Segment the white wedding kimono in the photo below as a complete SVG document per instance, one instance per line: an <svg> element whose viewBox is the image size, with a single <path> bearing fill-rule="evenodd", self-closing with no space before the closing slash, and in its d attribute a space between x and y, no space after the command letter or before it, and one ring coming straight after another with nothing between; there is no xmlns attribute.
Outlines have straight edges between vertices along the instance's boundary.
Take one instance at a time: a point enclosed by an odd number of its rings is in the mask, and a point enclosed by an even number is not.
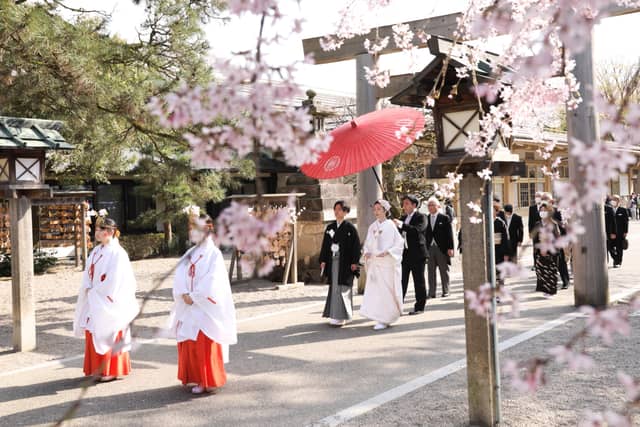
<svg viewBox="0 0 640 427"><path fill-rule="evenodd" d="M388 324L395 322L402 315L402 304L401 263L404 246L404 241L393 221L387 219L382 222L376 221L369 227L364 246L364 254L371 254L366 263L366 283L364 295L360 310L362 316L381 323ZM376 256L383 253L388 253L382 257Z"/></svg>
<svg viewBox="0 0 640 427"><path fill-rule="evenodd" d="M208 338L221 345L223 350L224 362L228 362L228 355L229 345L237 344L236 314L227 271L221 251L216 247L211 238L207 237L203 242L187 251L180 261L176 270L173 288L174 305L169 320L170 330L179 342L190 340L196 341L199 331L203 332ZM182 294L189 294L193 301L192 305L185 304Z"/></svg>
<svg viewBox="0 0 640 427"><path fill-rule="evenodd" d="M120 245L118 239L114 237L108 245L99 245L92 250L87 260L87 265L83 275L77 302L73 327L75 336L84 338L85 330L91 332L96 353L105 354L112 348L119 332L123 332L124 347L117 349L123 352L129 351L131 340L129 325L137 315L139 311L139 307L136 297L136 282L130 261L126 252Z"/></svg>

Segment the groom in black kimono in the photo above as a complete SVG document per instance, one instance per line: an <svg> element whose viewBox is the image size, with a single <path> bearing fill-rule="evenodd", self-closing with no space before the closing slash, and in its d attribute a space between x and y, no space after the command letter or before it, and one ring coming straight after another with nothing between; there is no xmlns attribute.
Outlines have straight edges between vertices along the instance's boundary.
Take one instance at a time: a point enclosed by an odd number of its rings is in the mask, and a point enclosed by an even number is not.
<svg viewBox="0 0 640 427"><path fill-rule="evenodd" d="M344 201L340 200L334 203L334 213L336 220L326 227L319 259L322 276L327 278L330 285L323 314L324 318L330 318L330 324L337 326L342 326L352 319L352 289L354 277L359 275L359 263L361 247L356 227L345 219L346 214L351 210Z"/></svg>
<svg viewBox="0 0 640 427"><path fill-rule="evenodd" d="M413 277L415 296L416 300L413 311L408 314L412 315L424 312L427 298L425 279L425 266L427 255L426 239L424 234L427 224L425 215L417 211L419 202L417 198L407 194L402 201L403 214L400 219L395 219L394 221L405 241L405 245L402 258L402 280L403 300L407 292L409 277L410 273Z"/></svg>

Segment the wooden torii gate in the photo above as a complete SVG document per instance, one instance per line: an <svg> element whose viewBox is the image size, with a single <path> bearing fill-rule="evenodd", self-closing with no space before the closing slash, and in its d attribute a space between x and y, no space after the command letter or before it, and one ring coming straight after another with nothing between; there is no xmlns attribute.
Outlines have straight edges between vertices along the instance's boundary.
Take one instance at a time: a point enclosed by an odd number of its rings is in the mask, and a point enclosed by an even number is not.
<svg viewBox="0 0 640 427"><path fill-rule="evenodd" d="M374 111L380 92L365 79L364 65L372 69L374 62L374 58L364 47L364 39L375 37L374 30L368 34L345 40L341 48L330 52L322 50L319 37L302 40L304 55L313 54L316 64L324 64L356 59L356 112L358 116ZM381 197L382 193L375 174L382 180L382 170L381 165L376 165L374 174L371 168L359 173L357 181L358 189L357 215L358 232L360 236L366 236L368 226L375 220L371 208L374 202ZM457 27L457 19L462 16L461 12L407 22L414 34L421 30L429 34L452 38ZM388 37L392 38L392 24L375 30L380 38ZM380 55L399 52L402 50L391 44L381 51ZM413 45L420 49L428 46L418 38L414 36ZM358 287L359 293L364 289L365 273L360 278Z"/></svg>

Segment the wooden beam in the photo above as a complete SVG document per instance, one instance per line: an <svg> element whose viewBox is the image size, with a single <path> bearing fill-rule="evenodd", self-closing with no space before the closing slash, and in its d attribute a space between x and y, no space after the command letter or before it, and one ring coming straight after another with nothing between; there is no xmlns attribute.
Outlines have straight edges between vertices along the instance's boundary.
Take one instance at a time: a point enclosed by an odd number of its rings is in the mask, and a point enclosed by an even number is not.
<svg viewBox="0 0 640 427"><path fill-rule="evenodd" d="M390 77L390 83L384 88L376 87L376 99L388 98L392 97L408 87L411 83L413 78L414 78L415 74L403 74L401 75L395 75Z"/></svg>
<svg viewBox="0 0 640 427"><path fill-rule="evenodd" d="M313 53L316 64L324 64L348 60L350 60L361 54L367 53L364 44L365 38L374 39L377 30L380 38L389 37L390 41L389 46L381 51L380 54L388 54L402 51L393 42L392 25L372 29L367 35L356 36L352 38L345 40L343 45L338 49L334 51L324 51L321 47L319 42L322 37L311 38L303 40L303 48L305 56ZM457 27L457 19L462 16L461 12L445 15L407 22L407 23L415 34L418 30L422 30L428 34L452 38ZM426 47L426 43L422 43L417 37L414 37L413 43L417 48L422 48Z"/></svg>

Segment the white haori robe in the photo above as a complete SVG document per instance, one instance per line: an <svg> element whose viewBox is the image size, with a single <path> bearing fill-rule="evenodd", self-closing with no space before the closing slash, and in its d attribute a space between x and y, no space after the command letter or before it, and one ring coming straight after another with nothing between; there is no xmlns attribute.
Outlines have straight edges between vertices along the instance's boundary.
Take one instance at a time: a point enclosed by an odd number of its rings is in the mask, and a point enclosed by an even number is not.
<svg viewBox="0 0 640 427"><path fill-rule="evenodd" d="M222 346L224 362L228 362L229 345L237 344L237 337L236 314L228 274L221 251L216 247L211 238L207 237L203 242L187 251L180 261L176 269L173 288L174 305L169 318L169 326L171 334L180 342L191 340L195 341L200 330L209 338ZM193 301L192 305L185 304L182 294L189 294Z"/></svg>
<svg viewBox="0 0 640 427"><path fill-rule="evenodd" d="M105 354L112 348L119 332L122 331L124 342L119 343L117 350L122 351L129 351L131 342L130 324L139 312L139 305L136 299L136 281L128 255L119 243L118 239L114 238L106 245L101 244L94 248L89 255L79 291L73 326L75 336L84 338L85 330L91 332L96 353Z"/></svg>
<svg viewBox="0 0 640 427"><path fill-rule="evenodd" d="M364 295L360 310L362 316L381 323L388 324L395 322L401 316L403 303L401 277L402 277L401 266L402 255L404 247L404 241L397 228L391 220L381 222L377 220L369 227L364 246L364 254L372 254L366 261L366 282ZM383 253L387 254L382 257L376 256Z"/></svg>

